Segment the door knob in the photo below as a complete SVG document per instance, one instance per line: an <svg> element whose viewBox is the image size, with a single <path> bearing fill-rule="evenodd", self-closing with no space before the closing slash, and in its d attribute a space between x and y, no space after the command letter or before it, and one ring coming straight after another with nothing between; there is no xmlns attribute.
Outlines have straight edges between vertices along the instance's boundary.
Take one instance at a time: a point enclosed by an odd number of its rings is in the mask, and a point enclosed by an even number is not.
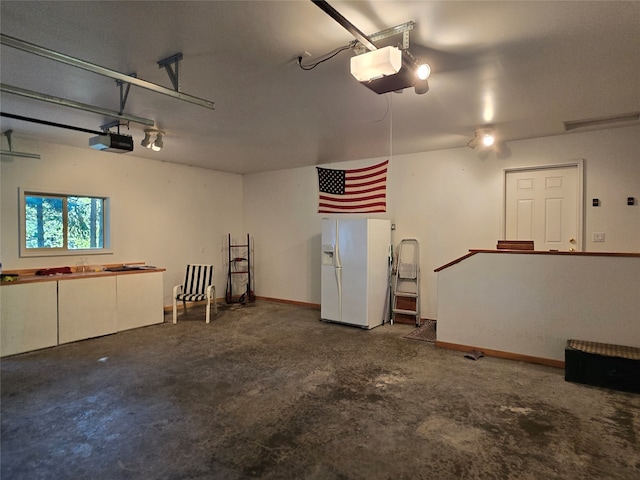
<svg viewBox="0 0 640 480"><path fill-rule="evenodd" d="M572 244L576 244L576 239L572 237L569 240L570 243Z"/></svg>

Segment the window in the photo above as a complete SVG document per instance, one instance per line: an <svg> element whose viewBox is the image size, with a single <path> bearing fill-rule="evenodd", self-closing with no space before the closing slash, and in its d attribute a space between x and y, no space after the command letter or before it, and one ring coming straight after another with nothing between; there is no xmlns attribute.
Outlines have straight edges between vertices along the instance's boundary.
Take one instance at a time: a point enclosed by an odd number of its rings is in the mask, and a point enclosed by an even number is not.
<svg viewBox="0 0 640 480"><path fill-rule="evenodd" d="M108 233L108 197L58 194L29 191L24 190L21 200L23 225L21 247L21 256L62 255L96 253L110 253L105 251L109 244Z"/></svg>

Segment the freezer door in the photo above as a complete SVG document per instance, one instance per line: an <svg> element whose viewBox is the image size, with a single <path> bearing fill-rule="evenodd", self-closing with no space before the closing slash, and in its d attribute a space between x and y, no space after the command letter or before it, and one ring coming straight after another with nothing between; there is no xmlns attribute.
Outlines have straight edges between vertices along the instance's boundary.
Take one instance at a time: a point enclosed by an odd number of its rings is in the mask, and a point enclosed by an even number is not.
<svg viewBox="0 0 640 480"><path fill-rule="evenodd" d="M321 318L325 320L333 321L337 322L341 321L341 293L339 289L340 270L335 267L339 264L337 238L337 220L324 219L322 225L322 247L321 270Z"/></svg>

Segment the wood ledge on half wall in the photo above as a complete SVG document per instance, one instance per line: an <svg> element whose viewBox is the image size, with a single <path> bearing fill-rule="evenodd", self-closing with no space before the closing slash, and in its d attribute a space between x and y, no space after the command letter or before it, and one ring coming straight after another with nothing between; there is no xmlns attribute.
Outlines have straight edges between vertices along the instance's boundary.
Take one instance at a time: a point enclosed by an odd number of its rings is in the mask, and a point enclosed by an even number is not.
<svg viewBox="0 0 640 480"><path fill-rule="evenodd" d="M549 255L572 256L589 256L612 257L619 257L640 258L640 253L610 252L579 252L557 251L518 250L496 249L470 249L469 253L450 262L434 270L437 273L466 259L479 253L500 254L511 254L534 255Z"/></svg>

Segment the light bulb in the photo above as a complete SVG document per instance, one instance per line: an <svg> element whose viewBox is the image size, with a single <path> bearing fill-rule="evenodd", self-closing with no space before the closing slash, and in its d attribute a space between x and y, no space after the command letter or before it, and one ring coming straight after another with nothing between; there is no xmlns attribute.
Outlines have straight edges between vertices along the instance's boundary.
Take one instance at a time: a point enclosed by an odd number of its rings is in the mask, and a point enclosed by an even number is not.
<svg viewBox="0 0 640 480"><path fill-rule="evenodd" d="M153 151L159 151L161 150L163 146L162 133L159 132L157 135L156 139L152 146L151 147Z"/></svg>
<svg viewBox="0 0 640 480"><path fill-rule="evenodd" d="M493 145L495 140L494 136L490 134L484 134L482 141L484 146L489 147Z"/></svg>
<svg viewBox="0 0 640 480"><path fill-rule="evenodd" d="M429 85L428 80L422 80L418 79L415 83L414 88L416 94L424 94L428 92L429 90Z"/></svg>
<svg viewBox="0 0 640 480"><path fill-rule="evenodd" d="M152 147L151 146L151 140L150 142L151 133L149 132L145 132L145 136L143 140L141 142L141 146L148 148Z"/></svg>
<svg viewBox="0 0 640 480"><path fill-rule="evenodd" d="M425 80L429 78L431 72L431 68L428 64L424 63L424 64L419 65L416 71L417 77L421 80Z"/></svg>

